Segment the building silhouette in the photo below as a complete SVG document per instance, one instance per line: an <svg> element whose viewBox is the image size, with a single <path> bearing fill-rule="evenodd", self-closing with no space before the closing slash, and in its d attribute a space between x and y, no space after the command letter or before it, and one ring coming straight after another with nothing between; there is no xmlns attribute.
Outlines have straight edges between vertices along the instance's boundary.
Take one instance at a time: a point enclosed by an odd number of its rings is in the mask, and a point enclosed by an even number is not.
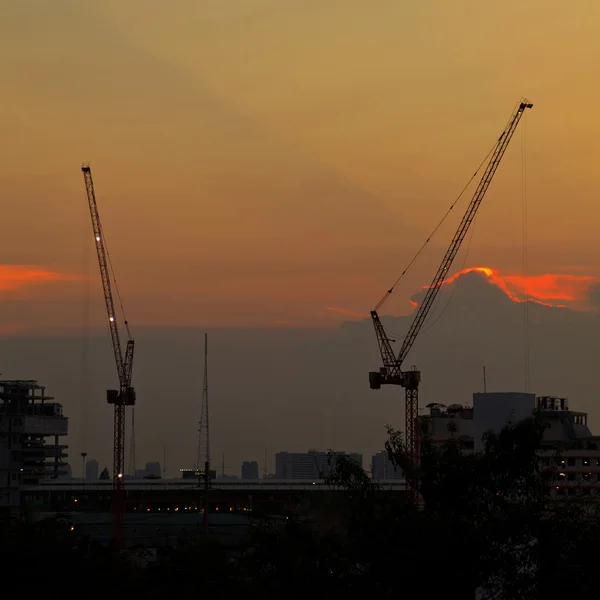
<svg viewBox="0 0 600 600"><path fill-rule="evenodd" d="M395 467L393 463L389 458L387 451L379 451L378 453L372 456L372 479L375 481L381 481L403 479L402 471L397 467Z"/></svg>
<svg viewBox="0 0 600 600"><path fill-rule="evenodd" d="M362 454L355 453L335 452L325 452L314 450L310 450L306 453L278 452L275 457L277 479L290 479L317 480L327 476L335 471L336 461L338 457L343 456L353 461L362 468L363 460Z"/></svg>
<svg viewBox="0 0 600 600"><path fill-rule="evenodd" d="M98 461L94 459L90 459L86 464L85 471L85 479L90 481L94 481L98 480L99 476L99 465Z"/></svg>
<svg viewBox="0 0 600 600"><path fill-rule="evenodd" d="M242 465L241 471L243 480L259 480L259 467L258 462L254 461L244 461Z"/></svg>

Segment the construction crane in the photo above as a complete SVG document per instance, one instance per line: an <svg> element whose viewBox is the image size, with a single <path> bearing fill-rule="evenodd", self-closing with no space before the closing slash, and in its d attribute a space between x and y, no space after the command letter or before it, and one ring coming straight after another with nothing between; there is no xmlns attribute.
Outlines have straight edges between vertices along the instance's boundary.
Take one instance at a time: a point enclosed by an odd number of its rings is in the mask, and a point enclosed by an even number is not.
<svg viewBox="0 0 600 600"><path fill-rule="evenodd" d="M377 312L393 292L393 288L389 290L371 313L383 365L379 371L369 373L370 389L379 390L382 385L398 385L405 388L405 444L412 466L416 466L418 457L418 390L421 378L420 372L414 368L404 371L403 364L415 342L428 316L436 298L479 208L519 122L525 111L533 106L528 100L522 100L518 105L492 151L488 164L446 253L416 313L397 356ZM413 479L412 488L412 502L418 503L418 482Z"/></svg>
<svg viewBox="0 0 600 600"><path fill-rule="evenodd" d="M107 402L114 405L113 458L113 535L118 546L122 543L124 508L124 479L125 427L125 410L127 406L134 407L136 398L135 390L131 385L134 350L135 345L130 333L128 323L124 320L128 338L124 354L122 348L112 291L111 282L114 276L107 250L97 206L90 164L84 164L82 168L89 206L100 272L109 328L119 381L119 390L107 390Z"/></svg>

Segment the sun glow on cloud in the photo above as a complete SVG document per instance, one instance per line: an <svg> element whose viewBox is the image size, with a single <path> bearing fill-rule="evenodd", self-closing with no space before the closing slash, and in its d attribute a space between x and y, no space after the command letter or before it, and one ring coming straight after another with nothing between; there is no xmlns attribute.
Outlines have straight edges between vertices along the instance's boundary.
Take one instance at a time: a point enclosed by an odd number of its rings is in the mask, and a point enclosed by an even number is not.
<svg viewBox="0 0 600 600"><path fill-rule="evenodd" d="M596 277L565 274L548 274L533 276L522 276L514 275L508 276L500 275L498 270L488 267L469 267L458 272L443 282L443 284L451 283L463 275L472 272L476 272L485 276L490 284L494 285L501 289L510 300L517 303L528 301L552 307L563 308L566 302L571 303L585 301L590 288L599 281Z"/></svg>

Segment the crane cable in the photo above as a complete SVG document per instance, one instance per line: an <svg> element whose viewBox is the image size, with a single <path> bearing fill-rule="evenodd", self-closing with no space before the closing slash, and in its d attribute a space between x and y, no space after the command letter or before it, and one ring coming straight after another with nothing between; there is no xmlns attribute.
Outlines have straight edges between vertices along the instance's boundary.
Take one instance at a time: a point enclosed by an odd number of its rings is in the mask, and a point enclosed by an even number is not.
<svg viewBox="0 0 600 600"><path fill-rule="evenodd" d="M421 336L428 332L440 319L443 315L451 302L461 279L457 279L448 300L440 312L431 324L422 331ZM477 219L477 214L474 218L465 253L460 271L464 270L475 231ZM435 312L435 310L441 300L442 296L440 295L436 300L429 315L424 324L425 325L430 321ZM396 334L391 334L395 337L400 337Z"/></svg>
<svg viewBox="0 0 600 600"><path fill-rule="evenodd" d="M112 263L112 262L105 235L102 229L102 238L103 236L105 250L108 261L108 264L112 280L113 281L124 322L125 327L127 332L128 340L131 340L131 334L129 328L128 321L126 317L123 305L122 299Z"/></svg>
<svg viewBox="0 0 600 600"><path fill-rule="evenodd" d="M521 199L522 221L522 266L524 277L528 278L528 231L527 208L527 171L526 122L524 119L521 131ZM529 296L527 286L525 286L524 311L524 374L525 392L528 393L530 384L530 358L529 335Z"/></svg>
<svg viewBox="0 0 600 600"><path fill-rule="evenodd" d="M88 399L90 395L90 371L89 367L90 345L90 250L88 229L89 225L89 210L86 204L84 215L82 233L82 274L82 322L81 355L80 417L81 421L79 426L80 436L79 442L80 446L80 453L87 452L88 428L89 428ZM82 478L85 478L85 468L83 463L82 468Z"/></svg>
<svg viewBox="0 0 600 600"><path fill-rule="evenodd" d="M427 328L422 331L421 336L427 332L438 322L445 312L451 302L460 282L460 278L458 278L445 305L432 323ZM468 257L476 226L477 216L476 214L473 221L465 254L460 271L463 271ZM440 295L436 301L436 305L440 301L442 296ZM430 314L434 315L434 310L432 310ZM430 320L429 317L425 323Z"/></svg>
<svg viewBox="0 0 600 600"><path fill-rule="evenodd" d="M388 290L376 306L374 311L378 311L385 303L394 290L397 285L409 271L413 265L447 218L452 210L456 205L464 194L481 169L486 163L496 147L498 143L495 143L477 169L443 216L427 239L422 245L403 271L393 284Z"/></svg>
<svg viewBox="0 0 600 600"><path fill-rule="evenodd" d="M526 152L526 134L525 119L523 119L521 134L522 151L521 178L521 197L522 219L522 249L523 273L526 278L528 274L528 239L526 173L527 169ZM526 287L525 291L524 308L524 346L525 358L524 362L525 370L525 391L529 392L530 374L529 326L529 296ZM453 298L458 286L460 279L458 279L444 307L434 320L421 334L422 336L427 332L438 322L445 312ZM477 215L475 215L472 226L461 270L464 270L476 227ZM435 311L435 307L442 298L439 296L431 312L432 316Z"/></svg>

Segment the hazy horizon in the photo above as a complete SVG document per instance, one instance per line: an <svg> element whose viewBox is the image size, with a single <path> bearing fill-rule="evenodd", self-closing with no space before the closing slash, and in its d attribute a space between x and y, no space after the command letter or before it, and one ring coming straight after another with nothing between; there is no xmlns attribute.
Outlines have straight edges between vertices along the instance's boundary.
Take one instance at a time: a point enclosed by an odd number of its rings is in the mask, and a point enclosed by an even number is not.
<svg viewBox="0 0 600 600"><path fill-rule="evenodd" d="M384 447L386 425L404 429L404 400L402 389L369 390L368 371L379 368L380 359L370 319L348 321L338 329L270 328L247 329L183 328L137 328L133 382L139 395L136 413L136 455L138 468L151 459L163 462L163 444L167 446L167 476L174 477L180 468L191 468L195 460L202 383L204 331L209 335L209 396L211 420L212 463L220 471L223 452L228 473L238 474L243 460L257 460L263 470L265 449L271 465L271 451L341 450L364 453L364 467L368 467L371 455ZM513 301L482 272L467 272L444 288L440 302L404 367L416 364L422 371L420 406L433 402L470 404L473 391L483 391L482 366L486 366L488 391L525 391L524 350L524 304ZM110 469L112 464L112 408L105 402L105 389L118 386L108 332L88 331L85 335L7 336L0 338L2 378L37 379L61 403L70 419L69 454L74 473L80 472L79 452L84 451ZM589 411L591 430L600 430L600 412L596 407L595 361L600 352L598 332L600 313L591 308L582 311L529 303L530 390L536 394L566 396L574 410ZM401 341L412 317L383 316L384 325Z"/></svg>

